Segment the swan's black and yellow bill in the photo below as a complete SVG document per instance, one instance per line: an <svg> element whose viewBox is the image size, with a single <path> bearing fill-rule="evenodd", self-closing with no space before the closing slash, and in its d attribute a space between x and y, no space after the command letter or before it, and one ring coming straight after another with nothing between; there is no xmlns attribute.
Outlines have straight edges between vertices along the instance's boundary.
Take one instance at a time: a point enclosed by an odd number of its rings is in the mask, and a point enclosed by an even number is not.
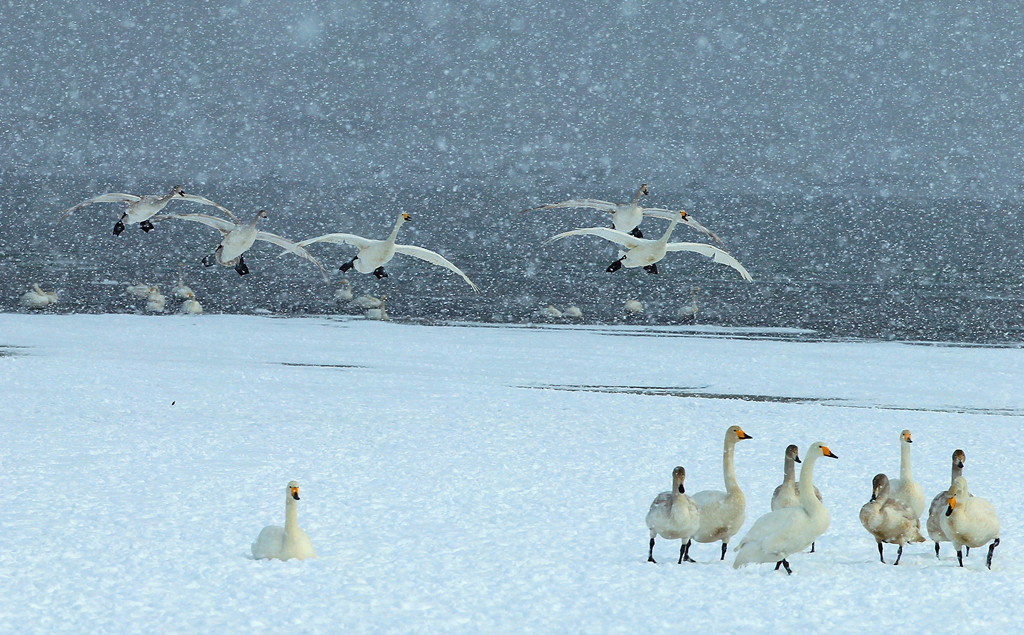
<svg viewBox="0 0 1024 635"><path fill-rule="evenodd" d="M951 515L956 505L956 497L950 497L948 501L948 507L945 514L947 516Z"/></svg>
<svg viewBox="0 0 1024 635"><path fill-rule="evenodd" d="M741 429L737 430L737 435L738 439L752 439L754 438L750 435L746 433Z"/></svg>
<svg viewBox="0 0 1024 635"><path fill-rule="evenodd" d="M833 453L827 446L823 445L822 444L821 448L823 455L824 456L838 459L838 456Z"/></svg>
<svg viewBox="0 0 1024 635"><path fill-rule="evenodd" d="M291 486L290 489L291 496L296 500L300 500L299 493L299 488L296 486Z"/></svg>

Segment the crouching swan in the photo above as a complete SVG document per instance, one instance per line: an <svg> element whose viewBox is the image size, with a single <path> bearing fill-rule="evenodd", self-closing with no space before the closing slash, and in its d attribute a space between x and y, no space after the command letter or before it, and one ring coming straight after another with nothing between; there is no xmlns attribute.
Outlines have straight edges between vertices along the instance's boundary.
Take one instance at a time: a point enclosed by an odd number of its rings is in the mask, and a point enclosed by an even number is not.
<svg viewBox="0 0 1024 635"><path fill-rule="evenodd" d="M297 519L297 505L296 501L300 500L299 493L299 484L295 481L290 481L286 489L286 517L284 527L273 525L264 527L251 547L253 557L257 559L275 559L286 560L294 558L300 560L304 559L315 558L316 554L309 537L304 530L299 527Z"/></svg>

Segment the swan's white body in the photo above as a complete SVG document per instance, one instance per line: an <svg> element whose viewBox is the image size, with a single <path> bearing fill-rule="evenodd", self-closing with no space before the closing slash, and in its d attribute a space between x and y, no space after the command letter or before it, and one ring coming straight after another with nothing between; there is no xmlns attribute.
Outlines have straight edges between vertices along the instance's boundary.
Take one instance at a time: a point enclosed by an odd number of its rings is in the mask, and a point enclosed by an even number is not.
<svg viewBox="0 0 1024 635"><path fill-rule="evenodd" d="M881 561L884 563L882 544L887 543L900 545L896 563L898 565L902 552L903 545L909 542L924 542L925 538L920 532L920 520L905 504L890 497L890 482L885 474L879 474L874 477L872 486L873 492L870 501L862 506L859 515L861 523L876 540Z"/></svg>
<svg viewBox="0 0 1024 635"><path fill-rule="evenodd" d="M379 308L382 302L382 299L371 295L360 295L353 300L353 303L360 308L366 309Z"/></svg>
<svg viewBox="0 0 1024 635"><path fill-rule="evenodd" d="M928 517L926 525L929 538L935 543L936 558L939 554L939 542L951 541L943 531L941 525L941 520L948 506L948 488L936 494L930 505ZM952 456L950 487L952 486L956 478L962 476L965 460L964 450L956 449Z"/></svg>
<svg viewBox="0 0 1024 635"><path fill-rule="evenodd" d="M401 227L409 218L408 214L400 214L397 219L395 226L387 238L380 240L370 239L347 233L332 233L301 241L297 244L302 247L319 242L353 245L359 250L352 264L357 272L366 274L373 273L393 258L398 253L414 257L447 269L459 275L475 291L479 290L476 284L472 282L464 272L440 254L417 246L396 244L396 238Z"/></svg>
<svg viewBox="0 0 1024 635"><path fill-rule="evenodd" d="M49 292L42 289L38 283L34 283L31 289L22 295L21 300L21 304L26 307L32 309L41 309L58 302L58 296L56 292Z"/></svg>
<svg viewBox="0 0 1024 635"><path fill-rule="evenodd" d="M890 481L891 497L907 505L917 517L921 516L925 508L925 499L922 487L912 477L910 450L912 438L909 430L904 430L900 433L901 455L900 478Z"/></svg>
<svg viewBox="0 0 1024 635"><path fill-rule="evenodd" d="M686 557L686 550L699 525L700 512L694 500L686 494L684 486L685 470L681 467L676 467L673 472L672 490L659 493L652 503L646 517L646 523L650 533L650 546L649 561L653 561L653 548L656 535L670 540L681 539L680 562Z"/></svg>
<svg viewBox="0 0 1024 635"><path fill-rule="evenodd" d="M750 563L774 563L784 564L787 557L805 549L827 530L830 522L829 512L814 494L813 471L817 458L823 456L837 457L823 443L813 443L805 454L800 476L800 505L776 510L762 516L757 520L741 541L737 549L733 567L738 568Z"/></svg>
<svg viewBox="0 0 1024 635"><path fill-rule="evenodd" d="M775 490L771 502L771 511L800 505L799 490L799 484L796 479L795 472L795 464L800 462L797 446L791 445L786 448L784 466L784 480ZM814 492L819 501L823 501L820 491L815 487Z"/></svg>
<svg viewBox="0 0 1024 635"><path fill-rule="evenodd" d="M737 484L734 462L734 448L737 441L752 438L738 426L731 426L726 432L723 449L723 472L725 491L707 490L694 494L693 499L700 511L699 527L692 539L701 543L722 542L722 559L724 559L729 539L741 529L745 519L745 496Z"/></svg>
<svg viewBox="0 0 1024 635"><path fill-rule="evenodd" d="M146 297L147 302L144 309L148 312L157 313L161 313L165 310L166 302L166 298L160 291L158 287L152 286Z"/></svg>
<svg viewBox="0 0 1024 635"><path fill-rule="evenodd" d="M195 299L194 295L190 294L181 305L180 312L184 314L197 315L203 313L203 309L200 303Z"/></svg>
<svg viewBox="0 0 1024 635"><path fill-rule="evenodd" d="M679 308L677 312L678 316L687 319L695 319L696 315L699 311L699 307L697 301L697 292L700 287L693 287L691 290L691 302L689 305L685 305Z"/></svg>
<svg viewBox="0 0 1024 635"><path fill-rule="evenodd" d="M126 286L126 291L132 296L143 299L147 298L154 288L153 285L142 283Z"/></svg>
<svg viewBox="0 0 1024 635"><path fill-rule="evenodd" d="M108 193L91 198L63 211L56 224L59 224L73 213L91 204L108 202L125 203L127 206L119 221L125 224L138 224L150 219L161 211L173 200L180 199L214 207L231 215L229 211L221 205L203 197L185 193L180 186L176 186L167 195L145 195L141 196L123 193Z"/></svg>
<svg viewBox="0 0 1024 635"><path fill-rule="evenodd" d="M628 250L621 255L619 263L626 268L649 267L662 260L668 252L686 251L701 254L721 264L724 264L738 271L743 279L749 281L753 280L749 273L736 259L722 249L702 243L668 242L674 228L682 219L678 211L663 236L657 240L639 238L614 229L602 227L583 228L560 233L548 239L545 245L570 236L581 235L593 235L624 246Z"/></svg>
<svg viewBox="0 0 1024 635"><path fill-rule="evenodd" d="M154 221L173 219L198 222L218 230L223 237L215 252L216 263L225 266L236 266L243 254L251 248L257 240L274 244L302 257L317 266L326 281L328 273L317 260L298 244L278 235L257 230L257 222L268 215L264 210L260 210L251 222L229 221L203 214L171 214L155 217Z"/></svg>
<svg viewBox="0 0 1024 635"><path fill-rule="evenodd" d="M964 545L970 548L980 547L991 541L988 557L988 565L991 569L992 550L999 543L1000 529L1000 521L991 503L986 499L969 495L966 479L960 475L954 481L948 492L948 507L941 519L941 526L943 531L953 544L958 554L958 559L962 567L961 549Z"/></svg>
<svg viewBox="0 0 1024 635"><path fill-rule="evenodd" d="M559 310L552 305L549 304L546 308L541 309L540 313L545 316L551 318L558 319L563 317L563 312Z"/></svg>
<svg viewBox="0 0 1024 635"><path fill-rule="evenodd" d="M644 305L640 301L633 299L625 301L623 309L628 313L632 313L636 314L644 312Z"/></svg>
<svg viewBox="0 0 1024 635"><path fill-rule="evenodd" d="M631 203L618 204L596 199L574 199L528 209L523 211L530 211L563 208L588 208L611 213L614 230L629 234L637 228L645 216L671 220L680 216L680 212L659 208L645 208L639 205L640 198L648 194L647 185L642 183ZM683 223L708 236L720 244L722 243L719 237L684 212Z"/></svg>
<svg viewBox="0 0 1024 635"><path fill-rule="evenodd" d="M369 308L365 310L364 317L371 320L387 321L388 317L386 311L386 296L381 295L379 306L375 308Z"/></svg>
<svg viewBox="0 0 1024 635"><path fill-rule="evenodd" d="M562 312L562 316L566 318L582 318L583 315L581 310L577 306L573 305L568 307Z"/></svg>
<svg viewBox="0 0 1024 635"><path fill-rule="evenodd" d="M286 517L284 526L268 526L262 529L255 542L251 546L253 557L257 559L278 559L282 560L315 558L316 554L309 537L299 526L297 520L297 505L296 501L300 500L298 484L293 481L288 484L286 495Z"/></svg>
<svg viewBox="0 0 1024 635"><path fill-rule="evenodd" d="M334 294L334 299L339 302L352 301L354 296L349 282L346 278L339 282L339 287Z"/></svg>
<svg viewBox="0 0 1024 635"><path fill-rule="evenodd" d="M179 279L172 291L174 296L175 297L182 300L186 300L191 297L194 301L194 291L187 285L183 282L183 272L185 264L184 262L179 262Z"/></svg>

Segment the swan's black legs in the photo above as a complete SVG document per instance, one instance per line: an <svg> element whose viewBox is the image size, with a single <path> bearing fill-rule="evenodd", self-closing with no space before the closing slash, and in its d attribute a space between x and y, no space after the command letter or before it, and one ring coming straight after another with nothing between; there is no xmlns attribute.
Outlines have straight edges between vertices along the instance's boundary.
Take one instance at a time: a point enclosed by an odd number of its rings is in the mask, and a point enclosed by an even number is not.
<svg viewBox="0 0 1024 635"><path fill-rule="evenodd" d="M991 569L992 558L995 547L999 545L1001 539L997 538L991 543L989 548L988 553L986 564L988 569Z"/></svg>
<svg viewBox="0 0 1024 635"><path fill-rule="evenodd" d="M606 272L614 272L618 270L622 267L622 258L619 259L607 267Z"/></svg>
<svg viewBox="0 0 1024 635"><path fill-rule="evenodd" d="M902 554L903 548L903 544L899 545L898 554L897 558L894 564L894 566L899 564Z"/></svg>
<svg viewBox="0 0 1024 635"><path fill-rule="evenodd" d="M113 236L117 236L125 230L125 224L120 220L118 220L113 229Z"/></svg>
<svg viewBox="0 0 1024 635"><path fill-rule="evenodd" d="M244 259L240 256L237 263L235 267L236 272L241 276L247 275L249 272L248 266L244 263Z"/></svg>
<svg viewBox="0 0 1024 635"><path fill-rule="evenodd" d="M885 564L883 549L883 543L881 542L877 542L877 546L880 557L880 561Z"/></svg>
<svg viewBox="0 0 1024 635"><path fill-rule="evenodd" d="M724 560L726 554L727 548L727 542L723 541L722 546L721 552L721 556L720 560Z"/></svg>
<svg viewBox="0 0 1024 635"><path fill-rule="evenodd" d="M966 546L965 555L967 557L969 557L970 550L970 546Z"/></svg>
<svg viewBox="0 0 1024 635"><path fill-rule="evenodd" d="M154 224L148 220L140 222L140 229L147 233L155 228Z"/></svg>
<svg viewBox="0 0 1024 635"><path fill-rule="evenodd" d="M685 551L684 555L683 560L687 562L697 562L689 556L689 550L691 546L693 540L688 540L685 546Z"/></svg>
<svg viewBox="0 0 1024 635"><path fill-rule="evenodd" d="M644 267L644 269L647 273L652 274L658 274L658 268L656 264L656 263L652 264Z"/></svg>
<svg viewBox="0 0 1024 635"><path fill-rule="evenodd" d="M934 547L936 558L939 559L939 556L940 546L938 541L936 541Z"/></svg>
<svg viewBox="0 0 1024 635"><path fill-rule="evenodd" d="M811 547L810 553L815 553L815 542L812 542ZM695 320L695 315L694 318Z"/></svg>
<svg viewBox="0 0 1024 635"><path fill-rule="evenodd" d="M655 538L652 536L649 543L649 553L648 562L656 563L653 557L653 549L655 542Z"/></svg>
<svg viewBox="0 0 1024 635"><path fill-rule="evenodd" d="M781 563L785 569L788 575L792 575L792 571L789 564L787 560L783 559Z"/></svg>
<svg viewBox="0 0 1024 635"><path fill-rule="evenodd" d="M776 564L775 571L778 571L782 564L782 561L778 561Z"/></svg>
<svg viewBox="0 0 1024 635"><path fill-rule="evenodd" d="M346 272L353 268L357 257L354 257L352 260L343 264L339 267L339 271Z"/></svg>
<svg viewBox="0 0 1024 635"><path fill-rule="evenodd" d="M373 272L374 276L378 279L389 277L389 276L384 270L382 266L377 268Z"/></svg>
<svg viewBox="0 0 1024 635"><path fill-rule="evenodd" d="M957 556L958 562L960 567L963 567L963 560L962 549L958 549L957 552Z"/></svg>
<svg viewBox="0 0 1024 635"><path fill-rule="evenodd" d="M642 233L639 229L640 228L636 227L628 233L633 236L639 238L643 238L643 234Z"/></svg>

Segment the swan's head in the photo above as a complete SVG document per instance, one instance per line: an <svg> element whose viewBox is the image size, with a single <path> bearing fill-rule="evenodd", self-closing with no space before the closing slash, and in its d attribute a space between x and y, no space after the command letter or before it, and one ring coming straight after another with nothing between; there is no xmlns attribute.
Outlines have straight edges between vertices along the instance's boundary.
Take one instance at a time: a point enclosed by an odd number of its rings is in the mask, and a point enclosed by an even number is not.
<svg viewBox="0 0 1024 635"><path fill-rule="evenodd" d="M958 449L953 452L952 459L953 464L956 468L963 469L965 461L965 454L962 449Z"/></svg>
<svg viewBox="0 0 1024 635"><path fill-rule="evenodd" d="M686 220L688 216L687 212L683 209L680 209L679 211L681 219L682 220Z"/></svg>
<svg viewBox="0 0 1024 635"><path fill-rule="evenodd" d="M262 209L260 210L259 210L257 214L257 218L265 218L268 216L268 212L266 210Z"/></svg>
<svg viewBox="0 0 1024 635"><path fill-rule="evenodd" d="M795 444L791 444L786 448L785 455L787 459L791 459L797 463L801 463L798 452L798 448Z"/></svg>
<svg viewBox="0 0 1024 635"><path fill-rule="evenodd" d="M947 516L951 515L957 504L957 498L961 498L961 500L968 496L966 480L962 476L955 478L947 494L948 498L948 507L945 515Z"/></svg>
<svg viewBox="0 0 1024 635"><path fill-rule="evenodd" d="M731 426L727 431L726 439L731 440L737 441L739 440L752 439L753 437L744 432L740 426Z"/></svg>
<svg viewBox="0 0 1024 635"><path fill-rule="evenodd" d="M912 443L912 439L910 430L904 429L901 433L900 439L902 443Z"/></svg>
<svg viewBox="0 0 1024 635"><path fill-rule="evenodd" d="M296 500L300 500L299 493L299 484L295 481L290 481L287 486L287 493L290 498Z"/></svg>
<svg viewBox="0 0 1024 635"><path fill-rule="evenodd" d="M184 197L185 193L183 187L179 185L180 186L175 186L172 190L172 194Z"/></svg>
<svg viewBox="0 0 1024 635"><path fill-rule="evenodd" d="M872 485L872 491L873 491L871 499L872 502L879 498L887 498L890 487L889 479L884 473L880 473L873 478Z"/></svg>
<svg viewBox="0 0 1024 635"><path fill-rule="evenodd" d="M685 479L685 469L681 466L676 466L673 471L673 490L678 493L682 494L685 493L684 481Z"/></svg>
<svg viewBox="0 0 1024 635"><path fill-rule="evenodd" d="M838 459L838 456L833 453L826 445L821 442L815 442L810 448L807 454L810 455L813 453L818 453L822 456Z"/></svg>
<svg viewBox="0 0 1024 635"><path fill-rule="evenodd" d="M640 185L640 193L645 196L646 196L650 193L648 191L648 187L645 183Z"/></svg>
<svg viewBox="0 0 1024 635"><path fill-rule="evenodd" d="M400 225L405 223L411 221L411 216L407 213L403 213L399 215L397 220L397 224Z"/></svg>

